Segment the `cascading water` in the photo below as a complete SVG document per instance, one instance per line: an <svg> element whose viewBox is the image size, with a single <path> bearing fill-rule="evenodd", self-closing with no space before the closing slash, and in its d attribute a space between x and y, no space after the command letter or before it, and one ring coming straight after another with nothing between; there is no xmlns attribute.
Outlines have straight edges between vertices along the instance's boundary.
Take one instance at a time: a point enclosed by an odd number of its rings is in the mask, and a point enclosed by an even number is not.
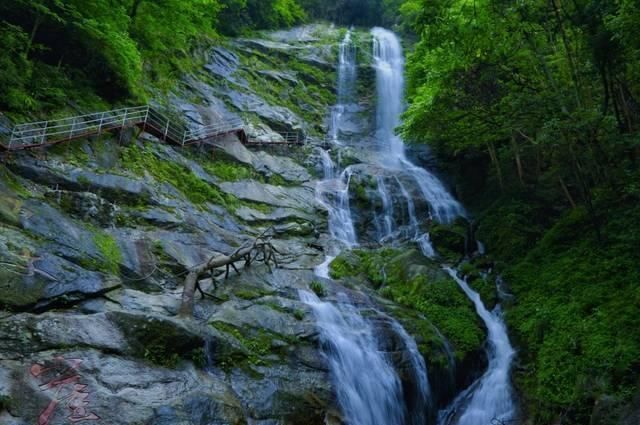
<svg viewBox="0 0 640 425"><path fill-rule="evenodd" d="M394 331L402 340L410 360L416 385L414 401L411 406L406 406L401 382L386 353L381 351L372 324L363 317L344 294L339 294L336 304L321 301L316 295L308 291L300 291L300 298L313 310L320 333L320 338L329 364L339 403L348 425L425 425L430 394L426 365L418 350L415 342L395 319L388 318ZM350 248L358 245L349 203L349 187L352 174L349 166L340 173L327 151L321 150L320 154L323 164L324 180L317 185L316 194L318 200L329 211L329 230L332 238ZM339 144L339 129L345 105L353 94L356 80L355 50L349 31L340 46L340 57L338 93L339 105L333 111L332 128L330 132L335 143ZM315 269L317 277L329 278L328 266L338 252L329 253L325 262ZM392 209L390 200L386 208ZM393 225L388 222L389 233Z"/></svg>
<svg viewBox="0 0 640 425"><path fill-rule="evenodd" d="M398 126L403 107L402 101L403 81L403 56L399 39L391 32L380 28L372 29L374 40L374 54L378 88L377 127L377 140L386 165L391 168L399 168L411 175L418 185L423 196L430 206L432 217L438 221L447 223L464 214L463 208L447 191L437 177L428 171L413 164L406 158L403 144L393 130ZM485 308L478 294L474 291L451 269L446 269L465 293L474 303L478 314L487 325L489 346L488 350L489 368L482 378L460 395L449 408L440 414L440 425L484 425L496 420L508 422L515 416L515 407L509 375L511 363L514 355L499 308L491 313ZM427 233L415 237L425 255L430 257L435 254ZM404 197L408 198L405 188L400 184Z"/></svg>
<svg viewBox="0 0 640 425"><path fill-rule="evenodd" d="M351 179L351 173L348 167L336 178L336 168L327 151L321 149L321 154L325 178L317 184L316 191L316 200L327 209L329 216L329 230L332 238L341 242L348 247L354 247L357 243L356 233L351 215L349 199L349 187Z"/></svg>
<svg viewBox="0 0 640 425"><path fill-rule="evenodd" d="M393 201L390 193L386 185L382 176L378 176L377 181L378 193L382 201L382 215L377 219L378 235L378 240L382 242L391 238L396 230L396 223L394 217Z"/></svg>
<svg viewBox="0 0 640 425"><path fill-rule="evenodd" d="M441 222L448 223L464 213L462 206L452 197L437 177L428 171L413 164L406 158L404 145L401 139L395 134L395 129L400 125L400 117L404 107L403 101L404 81L404 58L400 41L393 32L380 28L375 28L371 31L374 38L373 54L376 73L378 97L377 112L377 142L383 158L383 164L392 169L396 169L409 175L416 183L420 189L422 195L431 208L428 218L434 218ZM423 253L432 258L435 253L428 234L416 231L412 237L419 245ZM413 201L409 202L410 197L404 186L400 183L401 190L406 200L412 227L417 221Z"/></svg>
<svg viewBox="0 0 640 425"><path fill-rule="evenodd" d="M347 424L352 425L404 425L406 413L401 384L395 370L378 347L378 342L371 324L361 316L344 294L339 294L338 303L334 304L322 301L313 293L306 291L300 291L301 300L310 306L314 313L325 353L328 360L338 399Z"/></svg>
<svg viewBox="0 0 640 425"><path fill-rule="evenodd" d="M324 179L316 186L316 200L326 208L329 214L329 228L332 238L341 242L348 247L352 247L357 244L357 240L349 203L349 187L351 179L351 173L348 168L336 177L338 171L328 151L320 148L320 153L323 165ZM334 142L338 143L340 124L346 105L351 99L357 79L356 50L351 38L351 31L348 31L340 45L340 50L338 72L338 104L332 109L332 120L330 133Z"/></svg>
<svg viewBox="0 0 640 425"><path fill-rule="evenodd" d="M395 333L404 341L405 351L411 356L411 366L416 376L417 401L407 408L398 377L388 359L379 349L371 323L364 319L344 295L340 295L336 304L321 301L312 293L303 290L299 296L313 309L320 331L320 336L331 370L339 401L348 425L391 425L408 423L420 425L426 424L430 393L425 364L412 339L397 322L390 319ZM400 42L393 32L378 28L372 30L378 97L376 116L376 151L368 155L382 173L374 175L381 207L376 207L375 220L379 242L390 242L409 238L417 242L425 256L434 257L435 253L428 234L421 229L420 222L433 220L448 223L465 212L434 174L413 164L407 159L402 141L395 133L403 110L404 60ZM483 376L455 399L451 406L439 414L439 425L486 425L495 420L510 421L515 415L515 405L509 377L510 366L514 355L499 308L493 312L487 311L478 295L452 269L447 270L475 305L477 312L487 326L489 367ZM321 151L325 180L318 185L318 200L329 210L329 227L331 236L347 247L355 247L358 243L349 203L349 187L353 174L349 166L340 173L327 151ZM356 75L355 53L349 32L340 47L340 53L338 105L334 108L330 133L335 144L340 145L340 127L347 105L354 94ZM315 270L319 277L329 278L328 266L333 256ZM428 205L428 210L416 208L420 196ZM450 364L455 365L452 352L448 352ZM405 210L408 223L402 222Z"/></svg>
<svg viewBox="0 0 640 425"><path fill-rule="evenodd" d="M496 422L503 423L510 423L516 415L516 409L510 379L510 370L512 361L515 354L508 337L506 326L503 320L499 306L493 312L489 312L484 305L478 293L471 289L467 283L457 275L456 271L450 268L445 269L461 288L474 304L478 314L484 322L488 330L488 346L487 351L489 362L488 369L482 377L466 391L460 394L454 401L451 406L440 414L439 425L482 425Z"/></svg>
<svg viewBox="0 0 640 425"><path fill-rule="evenodd" d="M332 109L332 119L330 131L331 138L334 143L339 144L339 138L340 126L343 116L354 96L357 74L356 57L357 53L355 45L352 41L352 32L349 30L340 44L339 49L338 83L337 92L337 103Z"/></svg>

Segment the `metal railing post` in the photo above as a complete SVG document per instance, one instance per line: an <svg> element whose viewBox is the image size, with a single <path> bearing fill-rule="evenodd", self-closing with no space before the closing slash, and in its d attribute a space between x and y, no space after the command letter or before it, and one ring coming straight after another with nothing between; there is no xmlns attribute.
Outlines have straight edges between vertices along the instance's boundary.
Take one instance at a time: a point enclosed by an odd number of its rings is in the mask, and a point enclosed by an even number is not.
<svg viewBox="0 0 640 425"><path fill-rule="evenodd" d="M48 126L49 121L46 121L45 124L44 128L42 130L42 135L41 139L40 144L43 145L45 144L45 140L47 132Z"/></svg>
<svg viewBox="0 0 640 425"><path fill-rule="evenodd" d="M150 107L151 106L147 105L146 111L143 124L143 131L145 131L146 130L147 122L149 115Z"/></svg>
<svg viewBox="0 0 640 425"><path fill-rule="evenodd" d="M73 134L75 129L75 125L76 119L75 116L72 120L71 128L70 131L69 135L69 139L73 138Z"/></svg>
<svg viewBox="0 0 640 425"><path fill-rule="evenodd" d="M166 141L169 128L170 124L170 120L167 120L167 122L164 133L164 141Z"/></svg>
<svg viewBox="0 0 640 425"><path fill-rule="evenodd" d="M9 151L12 150L12 145L14 140L14 136L16 132L16 127L14 126L11 133L9 140L8 149Z"/></svg>
<svg viewBox="0 0 640 425"><path fill-rule="evenodd" d="M100 121L99 124L98 131L97 135L99 136L101 134L104 118L106 112L103 112L101 115Z"/></svg>
<svg viewBox="0 0 640 425"><path fill-rule="evenodd" d="M126 120L128 111L128 107L127 109L125 109L122 122L122 126L120 127L124 128L126 124Z"/></svg>

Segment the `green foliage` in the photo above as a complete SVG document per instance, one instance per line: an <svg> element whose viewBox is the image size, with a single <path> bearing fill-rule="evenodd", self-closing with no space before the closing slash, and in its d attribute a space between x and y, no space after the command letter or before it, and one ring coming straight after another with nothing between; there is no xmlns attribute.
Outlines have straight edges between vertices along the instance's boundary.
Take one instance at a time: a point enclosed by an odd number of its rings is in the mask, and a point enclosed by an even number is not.
<svg viewBox="0 0 640 425"><path fill-rule="evenodd" d="M3 47L0 57L0 106L19 118L33 112L44 113L50 109L58 111L67 107L67 99L73 99L78 106L93 106L100 102L95 93L112 104L134 99L138 103L156 88L167 89L173 86L181 74L196 69L198 64L189 53L196 47L217 39L219 33L236 34L250 30L292 26L305 20L306 13L297 0L100 0L89 2L78 0L7 0L0 4L0 43Z"/></svg>
<svg viewBox="0 0 640 425"><path fill-rule="evenodd" d="M507 278L518 302L508 310L507 319L517 338L523 360L529 366L518 377L537 423L546 423L562 413L569 423L585 423L591 414L593 401L605 395L622 401L630 399L638 381L637 360L640 356L640 292L637 283L640 277L637 265L640 258L636 248L640 240L640 215L635 211L613 209L612 216L604 228L608 237L605 243L598 242L589 230L591 223L585 210L580 208L567 214L551 228L523 260L508 268Z"/></svg>
<svg viewBox="0 0 640 425"><path fill-rule="evenodd" d="M326 296L327 294L325 286L320 282L315 280L311 282L309 286L312 291L319 297L321 298Z"/></svg>
<svg viewBox="0 0 640 425"><path fill-rule="evenodd" d="M447 159L464 201L477 211L478 235L503 270L515 296L514 304L507 309L507 317L519 348L522 366L516 377L534 424L558 423L588 424L595 405L608 396L621 405L630 401L639 381L638 265L638 158L640 110L636 107L640 94L640 42L632 35L640 20L640 9L636 1L607 2L602 0L506 2L499 0L483 0L474 2L406 0L401 8L404 23L421 37L407 62L409 105L401 131L405 139L430 143L440 156ZM492 297L487 283L478 278L470 280L486 301Z"/></svg>

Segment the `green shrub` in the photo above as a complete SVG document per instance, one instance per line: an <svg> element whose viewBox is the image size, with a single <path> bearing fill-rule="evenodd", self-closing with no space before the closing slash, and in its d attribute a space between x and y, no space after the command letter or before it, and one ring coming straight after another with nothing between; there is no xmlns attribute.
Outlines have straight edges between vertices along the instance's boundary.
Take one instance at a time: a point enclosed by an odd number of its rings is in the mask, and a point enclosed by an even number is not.
<svg viewBox="0 0 640 425"><path fill-rule="evenodd" d="M325 287L321 282L317 281L312 281L310 284L310 288L317 296L321 298L326 296L327 295Z"/></svg>

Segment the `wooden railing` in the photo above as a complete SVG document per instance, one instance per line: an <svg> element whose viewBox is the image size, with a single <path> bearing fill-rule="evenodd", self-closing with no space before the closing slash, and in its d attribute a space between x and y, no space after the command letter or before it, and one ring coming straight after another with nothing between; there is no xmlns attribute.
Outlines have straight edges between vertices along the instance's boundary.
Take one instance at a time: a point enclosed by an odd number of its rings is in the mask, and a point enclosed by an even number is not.
<svg viewBox="0 0 640 425"><path fill-rule="evenodd" d="M249 138L245 132L242 120L238 119L216 123L191 130L177 119L173 120L148 106L143 106L119 109L54 120L36 122L16 125L8 136L0 137L0 149L7 151L15 151L36 148L71 140L100 134L106 131L118 130L129 127L139 127L143 131L151 134L162 140L175 145L183 146L210 141L235 133L242 142L248 145L284 144L291 145L304 144L304 139L300 133L281 133L281 137L270 141L259 141Z"/></svg>

